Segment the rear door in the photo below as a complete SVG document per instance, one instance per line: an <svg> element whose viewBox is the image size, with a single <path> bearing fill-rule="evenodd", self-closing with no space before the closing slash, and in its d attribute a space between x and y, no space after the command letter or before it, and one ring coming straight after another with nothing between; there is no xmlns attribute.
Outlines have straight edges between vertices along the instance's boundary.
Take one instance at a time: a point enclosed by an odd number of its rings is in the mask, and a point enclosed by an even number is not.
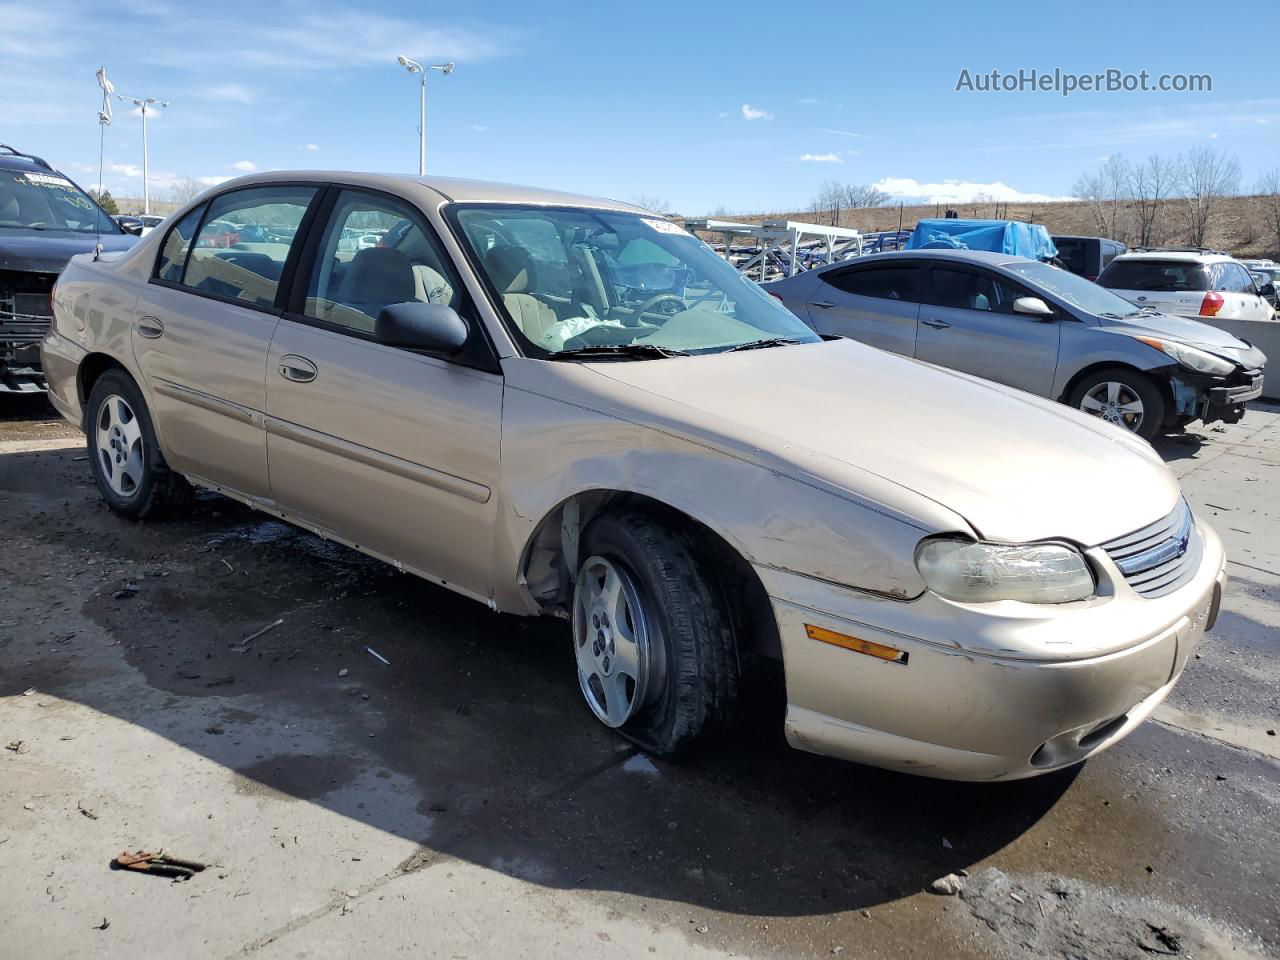
<svg viewBox="0 0 1280 960"><path fill-rule="evenodd" d="M191 212L168 231L150 281L138 301L132 344L168 461L176 470L258 500L269 500L263 413L265 409L265 368L268 348L278 321L281 280L298 253L292 241L319 190L313 185L275 185L230 191ZM281 239L249 250L226 244L223 225L229 221L272 228Z"/></svg>
<svg viewBox="0 0 1280 960"><path fill-rule="evenodd" d="M915 355L919 359L972 374L1044 396L1051 394L1057 365L1061 318L1056 314L1048 319L1013 313L1013 303L1018 297L1038 295L1017 283L987 271L968 266L930 264L925 270Z"/></svg>
<svg viewBox="0 0 1280 960"><path fill-rule="evenodd" d="M1215 288L1229 301L1230 311L1223 310L1222 315L1245 320L1269 320L1271 316L1271 308L1261 296L1253 278L1242 264L1232 261L1218 263L1214 265Z"/></svg>
<svg viewBox="0 0 1280 960"><path fill-rule="evenodd" d="M451 263L423 215L405 201L384 193L332 187L308 244L289 305L272 341L266 374L267 450L273 496L282 510L363 549L480 598L492 597L491 569L499 463L502 381L494 362L451 362L379 343L372 333L378 312L389 304L415 300L453 305L487 351L477 318ZM362 245L357 239L374 234L379 245Z"/></svg>
<svg viewBox="0 0 1280 960"><path fill-rule="evenodd" d="M918 261L874 261L820 272L807 304L810 320L818 333L848 337L910 357L915 347L917 319L920 307L917 291L920 268Z"/></svg>

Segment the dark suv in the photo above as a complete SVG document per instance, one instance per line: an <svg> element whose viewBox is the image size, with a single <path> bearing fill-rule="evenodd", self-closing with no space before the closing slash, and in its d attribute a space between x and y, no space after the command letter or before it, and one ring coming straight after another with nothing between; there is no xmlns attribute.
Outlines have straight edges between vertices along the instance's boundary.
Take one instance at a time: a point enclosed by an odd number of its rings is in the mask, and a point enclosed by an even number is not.
<svg viewBox="0 0 1280 960"><path fill-rule="evenodd" d="M57 276L73 255L93 251L99 241L104 251L120 251L132 245L136 238L126 233L82 189L43 160L0 143L0 392L30 393L45 390L39 359L39 344L51 324L50 295Z"/></svg>
<svg viewBox="0 0 1280 960"><path fill-rule="evenodd" d="M1127 246L1119 241L1106 238L1061 235L1051 237L1058 250L1058 258L1067 270L1092 281L1096 281L1098 277L1116 256L1127 252Z"/></svg>

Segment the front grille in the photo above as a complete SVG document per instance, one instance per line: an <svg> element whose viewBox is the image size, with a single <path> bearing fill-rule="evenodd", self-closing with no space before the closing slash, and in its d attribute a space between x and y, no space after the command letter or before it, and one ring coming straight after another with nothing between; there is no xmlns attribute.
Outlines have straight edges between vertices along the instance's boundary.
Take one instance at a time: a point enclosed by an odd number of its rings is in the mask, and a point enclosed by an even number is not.
<svg viewBox="0 0 1280 960"><path fill-rule="evenodd" d="M1134 532L1102 544L1102 548L1115 563L1132 589L1143 597L1154 598L1168 594L1191 580L1199 566L1202 548L1191 511L1185 501L1181 501L1176 509L1162 520Z"/></svg>
<svg viewBox="0 0 1280 960"><path fill-rule="evenodd" d="M50 303L50 294L57 275L4 270L0 272L0 342L11 344L27 344L38 343L48 331L51 322Z"/></svg>

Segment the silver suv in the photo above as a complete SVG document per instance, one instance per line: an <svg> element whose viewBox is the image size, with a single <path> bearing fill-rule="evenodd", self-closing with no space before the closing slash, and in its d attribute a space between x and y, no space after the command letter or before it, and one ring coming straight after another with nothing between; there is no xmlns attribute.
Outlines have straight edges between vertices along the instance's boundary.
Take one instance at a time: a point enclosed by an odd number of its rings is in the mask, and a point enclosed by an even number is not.
<svg viewBox="0 0 1280 960"><path fill-rule="evenodd" d="M1068 404L1150 439L1162 430L1175 429L1195 420L1236 422L1242 418L1246 402L1261 395L1265 354L1244 341L1206 324L1141 308L1090 281L1046 263L983 251L922 250L857 258L764 285L819 333L853 338L884 349L968 373Z"/></svg>

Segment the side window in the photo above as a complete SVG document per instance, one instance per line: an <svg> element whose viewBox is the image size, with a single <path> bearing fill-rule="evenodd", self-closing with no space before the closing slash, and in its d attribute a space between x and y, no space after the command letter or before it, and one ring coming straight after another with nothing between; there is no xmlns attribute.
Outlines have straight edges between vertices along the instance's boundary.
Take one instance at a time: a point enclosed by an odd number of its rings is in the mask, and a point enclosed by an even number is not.
<svg viewBox="0 0 1280 960"><path fill-rule="evenodd" d="M1014 285L974 271L943 267L935 267L930 270L925 302L938 306L1012 314L1014 301L1019 297L1028 295L1026 291Z"/></svg>
<svg viewBox="0 0 1280 960"><path fill-rule="evenodd" d="M203 204L188 213L171 228L165 240L156 264L154 277L172 282L180 282L183 271L195 232L205 208Z"/></svg>
<svg viewBox="0 0 1280 960"><path fill-rule="evenodd" d="M899 264L821 273L819 278L834 287L850 294L888 300L916 302L916 266L911 264Z"/></svg>
<svg viewBox="0 0 1280 960"><path fill-rule="evenodd" d="M208 212L196 238L180 282L186 287L257 306L273 306L283 268L295 241L299 225L316 192L315 187L271 186L241 190L221 195L210 202Z"/></svg>
<svg viewBox="0 0 1280 960"><path fill-rule="evenodd" d="M416 300L459 307L462 289L447 259L420 214L407 203L392 198L353 190L341 191L323 235L307 287L304 314L315 319L370 334L380 311L388 305Z"/></svg>

